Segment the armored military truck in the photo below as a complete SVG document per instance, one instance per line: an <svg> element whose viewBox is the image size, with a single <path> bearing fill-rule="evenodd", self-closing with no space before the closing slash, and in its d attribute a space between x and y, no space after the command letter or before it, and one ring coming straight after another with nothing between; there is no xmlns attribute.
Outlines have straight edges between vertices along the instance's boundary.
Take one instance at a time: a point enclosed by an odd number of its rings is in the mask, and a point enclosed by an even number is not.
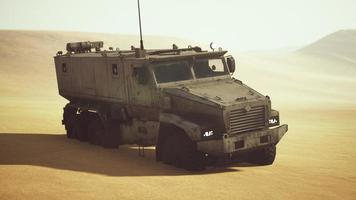
<svg viewBox="0 0 356 200"><path fill-rule="evenodd" d="M198 47L179 48L175 45L170 49L145 49L132 47L128 50L102 50L103 42L87 42L67 43L67 53L60 52L54 57L59 93L63 97L70 101L64 108L62 123L65 127L67 137L85 141L108 148L116 148L120 145L127 144L136 144L143 147L148 146L156 146L156 160L189 170L202 170L206 165L206 159L232 158L236 156L243 155L251 162L265 165L273 163L276 155L276 145L287 131L288 125L280 125L279 112L271 108L271 101L268 96L264 96L231 75L235 72L235 61L233 57L226 55L227 51L220 50L212 51L206 51Z"/></svg>

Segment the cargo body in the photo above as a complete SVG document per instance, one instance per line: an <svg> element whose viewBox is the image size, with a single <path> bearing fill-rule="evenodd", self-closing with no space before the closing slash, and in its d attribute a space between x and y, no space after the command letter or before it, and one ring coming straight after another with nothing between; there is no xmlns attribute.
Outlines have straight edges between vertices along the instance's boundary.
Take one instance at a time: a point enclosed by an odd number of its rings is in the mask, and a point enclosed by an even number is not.
<svg viewBox="0 0 356 200"><path fill-rule="evenodd" d="M225 55L226 51L203 52L199 47L180 48L157 50L148 50L134 49L126 51L102 51L96 47L96 51L79 49L77 45L65 54L60 53L54 57L58 84L59 94L70 102L64 107L63 122L66 128L68 137L81 140L111 148L115 148L122 144L137 144L141 146L156 145L156 160L191 170L203 169L207 160L214 160L222 157L243 154L248 155L249 161L261 164L272 164L276 154L275 146L287 131L287 125L280 125L278 112L272 109L270 98L259 93L231 76L235 70L235 62L233 57Z"/></svg>

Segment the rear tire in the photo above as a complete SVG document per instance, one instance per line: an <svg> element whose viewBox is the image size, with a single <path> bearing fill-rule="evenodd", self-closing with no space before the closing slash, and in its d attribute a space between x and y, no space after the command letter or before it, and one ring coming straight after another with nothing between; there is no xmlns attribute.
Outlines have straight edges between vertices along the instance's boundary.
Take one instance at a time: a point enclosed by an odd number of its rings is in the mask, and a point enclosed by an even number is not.
<svg viewBox="0 0 356 200"><path fill-rule="evenodd" d="M105 125L98 116L95 116L91 121L88 128L88 139L91 144L104 146L102 147L107 148L118 148L119 144L120 134L120 125L118 121L114 120L107 121Z"/></svg>
<svg viewBox="0 0 356 200"><path fill-rule="evenodd" d="M72 132L75 139L80 140L80 139L82 132L80 124L80 118L79 114L75 114L72 120L72 124L73 122L72 126L73 128Z"/></svg>
<svg viewBox="0 0 356 200"><path fill-rule="evenodd" d="M63 117L63 123L65 127L67 138L74 139L75 137L75 131L76 115L77 109L76 109L72 107L67 106L64 108Z"/></svg>
<svg viewBox="0 0 356 200"><path fill-rule="evenodd" d="M119 144L120 136L120 125L118 120L112 120L108 121L105 128L104 135L102 135L102 146L105 148L118 148Z"/></svg>
<svg viewBox="0 0 356 200"><path fill-rule="evenodd" d="M269 165L273 164L274 161L276 156L276 147L275 145L271 145L267 147L266 147L263 149L256 151L252 153L248 156L248 162L260 165Z"/></svg>
<svg viewBox="0 0 356 200"><path fill-rule="evenodd" d="M89 143L93 144L94 145L101 145L102 143L102 135L103 135L105 130L103 126L99 117L94 117L96 118L92 119L88 127L88 139Z"/></svg>
<svg viewBox="0 0 356 200"><path fill-rule="evenodd" d="M77 129L76 134L76 138L81 141L83 142L88 140L88 132L91 115L91 113L87 111L82 111L78 116L76 128Z"/></svg>

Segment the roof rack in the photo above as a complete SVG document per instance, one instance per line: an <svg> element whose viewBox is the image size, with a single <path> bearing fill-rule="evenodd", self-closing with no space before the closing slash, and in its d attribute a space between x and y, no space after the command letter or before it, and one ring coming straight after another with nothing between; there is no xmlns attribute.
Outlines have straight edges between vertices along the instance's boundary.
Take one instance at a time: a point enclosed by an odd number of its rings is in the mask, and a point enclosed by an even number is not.
<svg viewBox="0 0 356 200"><path fill-rule="evenodd" d="M191 47L178 49L169 49L155 50L151 51L153 50L148 50L147 54L152 55L164 54L171 53L179 53L183 51L192 51L192 50L196 52L202 52L202 49L200 47L196 46L195 47Z"/></svg>

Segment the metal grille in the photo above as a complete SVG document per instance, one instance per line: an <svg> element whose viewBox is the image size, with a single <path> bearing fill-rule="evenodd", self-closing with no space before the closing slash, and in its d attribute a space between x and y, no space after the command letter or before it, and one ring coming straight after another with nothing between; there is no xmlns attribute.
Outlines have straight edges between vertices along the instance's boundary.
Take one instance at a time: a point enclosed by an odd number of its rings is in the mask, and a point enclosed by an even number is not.
<svg viewBox="0 0 356 200"><path fill-rule="evenodd" d="M230 112L230 126L231 132L232 134L236 133L240 133L261 129L265 127L265 107L263 106L255 106L257 107L252 107L248 112L244 109L240 109L234 110Z"/></svg>

